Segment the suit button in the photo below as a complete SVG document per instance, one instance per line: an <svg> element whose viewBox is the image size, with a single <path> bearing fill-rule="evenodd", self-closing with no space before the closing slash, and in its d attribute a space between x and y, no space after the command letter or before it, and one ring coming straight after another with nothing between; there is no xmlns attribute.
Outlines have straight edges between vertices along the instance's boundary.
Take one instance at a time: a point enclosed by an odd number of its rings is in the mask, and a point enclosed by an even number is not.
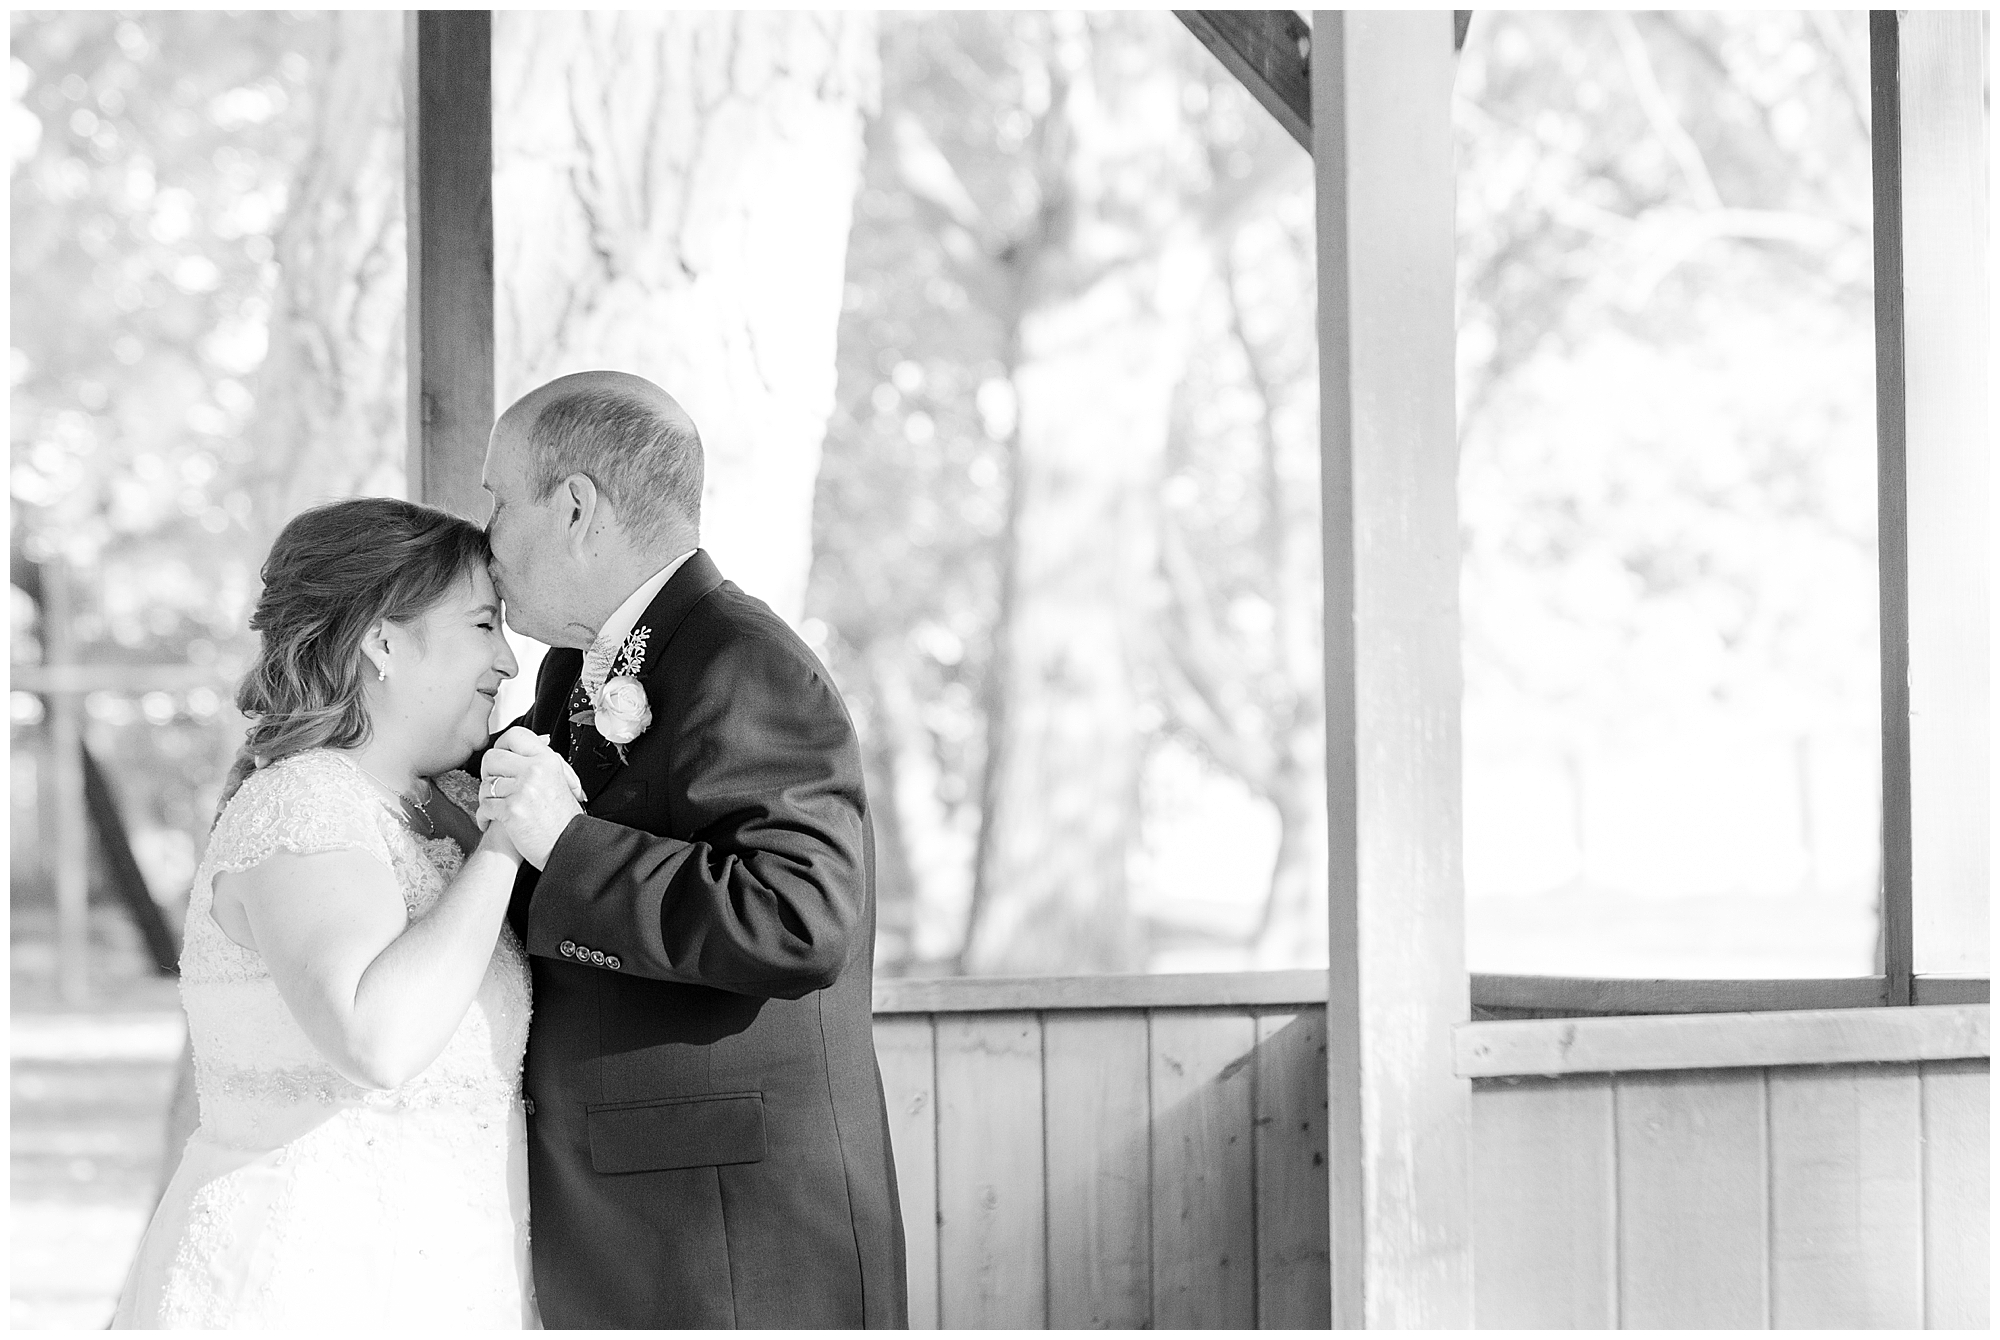
<svg viewBox="0 0 2000 1340"><path fill-rule="evenodd" d="M598 966L605 966L607 963L607 956L601 951L592 950L589 956L592 963Z"/></svg>
<svg viewBox="0 0 2000 1340"><path fill-rule="evenodd" d="M622 966L620 960L614 955L606 957L606 966L613 970L617 970Z"/></svg>
<svg viewBox="0 0 2000 1340"><path fill-rule="evenodd" d="M563 940L559 946L559 953L565 956L572 956L576 954L577 950L577 946L574 941L568 940Z"/></svg>
<svg viewBox="0 0 2000 1340"><path fill-rule="evenodd" d="M532 1097L524 1097L523 1104L525 1114L532 1117L535 1113L535 1103Z"/></svg>

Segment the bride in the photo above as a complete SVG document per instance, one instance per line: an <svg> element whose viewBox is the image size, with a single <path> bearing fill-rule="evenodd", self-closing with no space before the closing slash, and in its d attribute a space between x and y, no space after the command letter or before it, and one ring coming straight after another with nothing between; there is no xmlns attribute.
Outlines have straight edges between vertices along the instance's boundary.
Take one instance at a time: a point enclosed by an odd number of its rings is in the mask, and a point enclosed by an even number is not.
<svg viewBox="0 0 2000 1340"><path fill-rule="evenodd" d="M252 724L192 888L180 979L196 1066L201 1121L147 1231L119 1302L114 1327L536 1327L528 1249L526 1137L520 1078L530 1010L528 966L504 916L521 858L498 823L481 832L471 817L478 786L457 767L485 744L497 688L518 669L504 639L482 531L439 510L373 497L320 506L292 520L273 544L252 625L261 635L260 655L237 695Z"/></svg>

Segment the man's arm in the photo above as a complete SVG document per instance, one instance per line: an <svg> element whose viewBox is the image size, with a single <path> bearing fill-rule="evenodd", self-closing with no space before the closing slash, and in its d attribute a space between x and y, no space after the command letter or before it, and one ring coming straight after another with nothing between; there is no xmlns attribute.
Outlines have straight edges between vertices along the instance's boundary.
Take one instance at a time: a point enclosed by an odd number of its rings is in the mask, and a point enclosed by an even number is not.
<svg viewBox="0 0 2000 1340"><path fill-rule="evenodd" d="M667 838L583 814L572 818L550 848L528 918L528 951L644 976L764 996L795 998L831 984L846 963L865 910L864 799L858 742L834 688L806 655L771 641L742 638L709 657L693 684L677 684L674 734L627 748L670 751L654 769L633 766L664 792L652 798L664 821L669 797L685 796L687 810L671 814L672 826L693 839Z"/></svg>

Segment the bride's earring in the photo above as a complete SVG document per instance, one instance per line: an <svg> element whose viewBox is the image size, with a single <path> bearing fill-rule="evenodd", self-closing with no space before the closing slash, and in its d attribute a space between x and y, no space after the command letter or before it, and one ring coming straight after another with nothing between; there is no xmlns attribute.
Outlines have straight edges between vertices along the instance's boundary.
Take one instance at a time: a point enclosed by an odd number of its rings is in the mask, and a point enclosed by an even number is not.
<svg viewBox="0 0 2000 1340"><path fill-rule="evenodd" d="M386 667L378 667L378 681L386 681Z"/></svg>

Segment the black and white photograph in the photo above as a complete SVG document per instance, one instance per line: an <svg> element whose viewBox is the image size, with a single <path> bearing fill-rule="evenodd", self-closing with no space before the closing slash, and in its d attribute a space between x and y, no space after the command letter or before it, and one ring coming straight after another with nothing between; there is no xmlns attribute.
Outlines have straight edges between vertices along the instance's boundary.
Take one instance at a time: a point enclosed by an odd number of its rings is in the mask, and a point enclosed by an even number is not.
<svg viewBox="0 0 2000 1340"><path fill-rule="evenodd" d="M1431 9L17 9L10 11L10 1328L16 1330L1985 1329L1991 1324L1990 909L1993 882L1992 17L1986 9L1435 10Z"/></svg>

